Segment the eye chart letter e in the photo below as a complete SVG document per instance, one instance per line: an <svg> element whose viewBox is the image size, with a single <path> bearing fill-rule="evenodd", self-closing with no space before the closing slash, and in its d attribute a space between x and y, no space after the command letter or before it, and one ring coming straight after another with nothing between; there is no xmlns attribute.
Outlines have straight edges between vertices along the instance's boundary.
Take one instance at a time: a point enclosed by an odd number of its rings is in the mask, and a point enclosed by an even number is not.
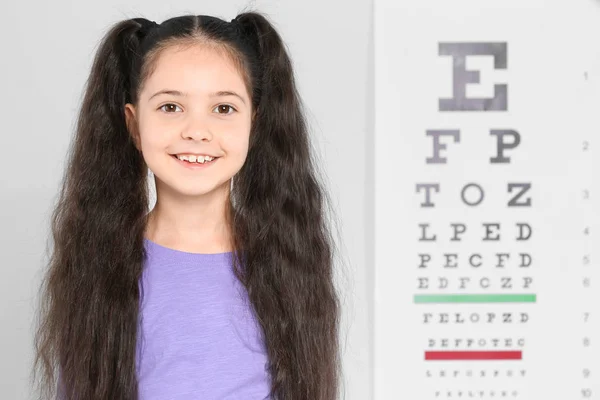
<svg viewBox="0 0 600 400"><path fill-rule="evenodd" d="M466 57L470 55L486 55L493 56L495 69L507 69L507 43L439 43L439 56L451 56L453 59L453 98L447 98L439 99L439 111L507 111L507 84L496 84L494 87L494 97L490 98L466 98L466 84L471 83L479 83L480 76L479 71L466 70Z"/></svg>

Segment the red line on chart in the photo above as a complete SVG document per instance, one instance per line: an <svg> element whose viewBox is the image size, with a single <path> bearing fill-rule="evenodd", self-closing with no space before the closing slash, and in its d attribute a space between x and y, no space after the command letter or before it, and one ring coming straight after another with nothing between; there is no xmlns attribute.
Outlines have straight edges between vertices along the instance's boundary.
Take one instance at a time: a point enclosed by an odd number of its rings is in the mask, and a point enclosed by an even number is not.
<svg viewBox="0 0 600 400"><path fill-rule="evenodd" d="M425 351L425 360L502 360L522 360L522 351Z"/></svg>

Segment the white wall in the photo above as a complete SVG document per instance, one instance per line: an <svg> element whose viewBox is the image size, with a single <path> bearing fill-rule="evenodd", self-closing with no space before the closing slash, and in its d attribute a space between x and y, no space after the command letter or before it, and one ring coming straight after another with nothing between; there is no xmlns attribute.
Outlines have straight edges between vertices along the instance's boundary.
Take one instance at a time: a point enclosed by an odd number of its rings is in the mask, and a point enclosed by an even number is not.
<svg viewBox="0 0 600 400"><path fill-rule="evenodd" d="M29 374L33 356L33 322L36 292L45 266L50 214L57 193L67 147L73 132L77 108L97 44L106 28L117 20L141 16L161 21L180 14L208 14L230 19L247 3L242 1L206 2L183 0L175 2L106 0L102 2L40 1L5 2L3 6L3 22L0 28L0 66L2 134L3 156L0 160L0 235L1 239L0 288L0 399L31 399ZM258 1L255 6L271 16L289 47L296 71L300 92L309 110L309 120L321 149L342 229L348 278L343 320L342 345L344 349L345 398L349 400L371 399L371 326L373 242L372 158L373 151L372 112L371 0L351 2L336 0Z"/></svg>

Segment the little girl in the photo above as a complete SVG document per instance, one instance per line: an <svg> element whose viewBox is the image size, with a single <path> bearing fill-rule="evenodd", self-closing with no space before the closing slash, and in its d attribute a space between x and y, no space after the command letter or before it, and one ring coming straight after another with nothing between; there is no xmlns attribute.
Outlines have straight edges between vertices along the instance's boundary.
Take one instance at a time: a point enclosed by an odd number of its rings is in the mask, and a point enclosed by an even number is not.
<svg viewBox="0 0 600 400"><path fill-rule="evenodd" d="M94 60L82 104L60 196L52 221L53 250L42 288L41 322L36 335L36 366L42 369L41 389L52 398L84 400L263 400L337 400L340 372L338 337L340 302L334 286L334 244L327 218L329 198L320 180L290 59L279 34L262 14L245 11L230 22L209 16L179 16L158 24L140 17L115 24L103 39ZM157 202L149 213L148 170L153 172Z"/></svg>

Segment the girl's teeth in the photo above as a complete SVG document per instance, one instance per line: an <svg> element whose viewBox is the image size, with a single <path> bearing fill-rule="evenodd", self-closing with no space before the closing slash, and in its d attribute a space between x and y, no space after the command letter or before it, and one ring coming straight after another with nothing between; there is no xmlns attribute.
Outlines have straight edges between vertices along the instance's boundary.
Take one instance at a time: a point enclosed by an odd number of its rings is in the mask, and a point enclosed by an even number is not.
<svg viewBox="0 0 600 400"><path fill-rule="evenodd" d="M196 156L192 155L190 156L186 156L176 157L181 160L192 163L197 163L195 162L202 163L209 162L215 159L207 156L205 159L203 156Z"/></svg>

